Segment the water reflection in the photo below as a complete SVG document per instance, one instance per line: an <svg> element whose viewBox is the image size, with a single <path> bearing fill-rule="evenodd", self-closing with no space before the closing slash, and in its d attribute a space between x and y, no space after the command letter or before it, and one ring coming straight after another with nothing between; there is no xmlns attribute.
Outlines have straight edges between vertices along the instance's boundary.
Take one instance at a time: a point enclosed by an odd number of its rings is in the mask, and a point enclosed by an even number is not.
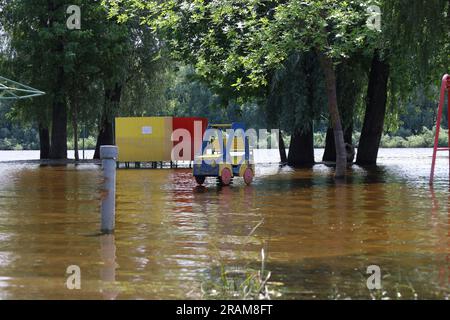
<svg viewBox="0 0 450 320"><path fill-rule="evenodd" d="M100 238L101 252L101 256L103 265L100 273L100 277L102 282L103 289L101 291L104 299L111 300L115 300L120 292L118 287L114 286L116 279L116 269L118 266L116 262L116 253L115 236L111 234L112 235L102 235Z"/></svg>
<svg viewBox="0 0 450 320"><path fill-rule="evenodd" d="M332 177L332 169L320 165L310 169L295 170L275 165L258 165L254 184L248 187L238 178L231 188L219 188L214 179L208 180L205 187L197 187L190 170L119 170L117 178L117 227L115 236L92 237L99 229L99 195L101 176L99 168L93 165L52 167L30 164L0 165L0 298L169 299L187 298L196 299L203 297L202 285L211 281L220 283L221 270L258 270L261 265L261 248L265 249L267 270L273 273L268 286L281 294L281 298L372 298L366 287L366 267L373 264L379 265L383 273L383 289L390 298L444 298L449 296L450 212L447 168L438 172L434 190L428 187L429 164L422 156L412 160L407 150L402 158L397 151L395 157L386 158L379 168L351 168L346 182L336 185ZM65 271L68 265L79 265L82 271L82 291L70 291L65 288Z"/></svg>
<svg viewBox="0 0 450 320"><path fill-rule="evenodd" d="M450 285L450 195L448 196L447 201L447 217L448 221L447 228L447 233L443 232L440 235L439 222L440 202L436 195L436 192L433 186L430 186L430 191L432 203L432 229L437 235L441 240L439 241L438 250L447 253L441 260L441 266L439 269L439 285L443 288L448 288Z"/></svg>

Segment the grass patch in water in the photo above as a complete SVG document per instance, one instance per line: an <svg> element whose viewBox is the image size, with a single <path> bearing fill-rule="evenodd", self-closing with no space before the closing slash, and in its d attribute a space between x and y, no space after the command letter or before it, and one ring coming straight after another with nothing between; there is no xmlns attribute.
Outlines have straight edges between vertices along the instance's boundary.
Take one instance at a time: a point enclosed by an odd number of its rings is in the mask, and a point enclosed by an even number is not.
<svg viewBox="0 0 450 320"><path fill-rule="evenodd" d="M232 299L255 300L268 300L272 298L282 296L279 292L269 289L269 283L272 273L266 270L266 251L263 247L260 254L261 262L259 269L252 268L247 265L244 268L227 266L220 254L220 250L214 244L218 265L216 270L212 272L210 278L202 282L201 289L203 299L222 299L227 300ZM265 220L261 220L251 231L247 236L243 243L244 248L247 243L248 244L251 237L262 224Z"/></svg>

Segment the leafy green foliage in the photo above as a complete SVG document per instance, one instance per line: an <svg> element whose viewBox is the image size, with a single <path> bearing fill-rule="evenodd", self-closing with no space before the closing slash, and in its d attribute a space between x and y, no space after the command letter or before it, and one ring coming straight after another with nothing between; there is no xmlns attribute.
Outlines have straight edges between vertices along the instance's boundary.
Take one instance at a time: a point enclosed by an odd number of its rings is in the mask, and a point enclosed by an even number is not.
<svg viewBox="0 0 450 320"><path fill-rule="evenodd" d="M440 85L440 81L444 73L448 73L450 69L450 42L448 38L450 31L450 3L446 0L425 0L409 1L405 0L395 1L383 0L381 4L383 15L383 32L378 45L389 62L391 71L390 78L388 118L386 125L388 129L399 125L398 120L398 115L407 113L408 100L418 91L429 99L435 99L436 92L435 88Z"/></svg>
<svg viewBox="0 0 450 320"><path fill-rule="evenodd" d="M268 86L270 73L281 66L294 53L318 50L339 61L349 56L354 50L368 46L375 34L366 27L368 1L339 1L321 0L301 1L297 0L283 1L226 0L220 2L199 0L190 2L182 1L133 1L112 0L103 2L109 7L111 15L117 17L120 22L138 15L142 22L149 25L166 39L171 50L176 57L193 63L199 75L211 82L211 85L223 89L232 88L244 95L254 93L258 88Z"/></svg>
<svg viewBox="0 0 450 320"><path fill-rule="evenodd" d="M39 148L38 139L38 134L36 129L31 126L21 126L17 123L11 121L9 114L11 107L8 103L0 102L0 150L34 150Z"/></svg>
<svg viewBox="0 0 450 320"><path fill-rule="evenodd" d="M167 60L161 61L160 54L162 43L155 38L149 28L141 27L138 22L131 20L126 24L119 24L107 18L107 12L99 1L90 1L74 0L70 4L80 6L82 17L81 30L69 30L66 25L66 10L68 5L64 1L54 0L46 2L38 1L0 0L1 15L0 23L7 36L2 38L0 72L5 75L31 85L46 92L46 96L36 99L16 102L10 112L14 119L19 119L25 124L41 124L47 127L52 125L52 113L55 99L59 100L69 107L69 117L73 125L73 130L79 131L78 121L91 132L97 131L99 120L105 117L111 119L121 112L125 113L133 106L137 109L142 108L142 104L136 104L137 99L145 97L147 101L152 101L152 91L156 91L157 84L155 74L162 74L167 65ZM123 88L128 98L122 105L106 103L106 91L117 87ZM63 77L56 76L63 67ZM147 94L141 94L144 90Z"/></svg>
<svg viewBox="0 0 450 320"><path fill-rule="evenodd" d="M381 142L382 147L387 148L432 148L434 145L435 133L436 131L434 127L433 130L431 130L425 127L421 129L422 133L405 137L387 134L382 137ZM448 146L448 130L441 129L439 140L439 146L444 147Z"/></svg>

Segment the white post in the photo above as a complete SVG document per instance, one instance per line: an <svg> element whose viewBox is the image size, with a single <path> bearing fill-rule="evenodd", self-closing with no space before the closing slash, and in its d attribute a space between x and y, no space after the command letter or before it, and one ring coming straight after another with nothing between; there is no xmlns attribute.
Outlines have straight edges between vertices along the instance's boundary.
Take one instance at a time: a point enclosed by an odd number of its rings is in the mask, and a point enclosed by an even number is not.
<svg viewBox="0 0 450 320"><path fill-rule="evenodd" d="M116 162L118 155L118 148L115 146L100 146L100 156L102 160L102 165L104 177L104 192L107 194L102 198L101 213L101 232L106 233L113 233L115 226L115 205L116 183Z"/></svg>

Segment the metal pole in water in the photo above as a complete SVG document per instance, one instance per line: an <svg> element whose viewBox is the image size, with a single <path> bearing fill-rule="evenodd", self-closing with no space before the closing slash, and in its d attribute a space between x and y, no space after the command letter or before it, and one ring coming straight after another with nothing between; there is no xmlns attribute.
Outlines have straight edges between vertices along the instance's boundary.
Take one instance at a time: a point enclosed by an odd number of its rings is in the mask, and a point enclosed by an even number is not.
<svg viewBox="0 0 450 320"><path fill-rule="evenodd" d="M115 146L100 146L100 156L102 160L102 164L104 179L104 192L106 193L102 199L101 212L101 232L109 234L113 232L115 228L115 205L116 183L116 162L118 155L118 148Z"/></svg>

